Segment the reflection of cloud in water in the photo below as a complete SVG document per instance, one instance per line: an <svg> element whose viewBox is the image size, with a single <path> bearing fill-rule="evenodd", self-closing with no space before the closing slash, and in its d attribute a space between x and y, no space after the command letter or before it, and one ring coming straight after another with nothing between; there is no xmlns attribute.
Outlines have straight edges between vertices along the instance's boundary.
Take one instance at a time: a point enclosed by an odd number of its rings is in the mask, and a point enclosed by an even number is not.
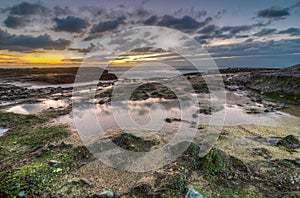
<svg viewBox="0 0 300 198"><path fill-rule="evenodd" d="M181 118L183 110L181 109L178 101L155 98L151 98L143 101L127 101L101 105L87 104L81 105L79 106L76 120L79 120L79 122L76 121L76 126L81 129L83 129L90 135L100 135L101 129L100 131L99 125L93 122L98 122L104 131L112 129L131 129L135 128L142 129L149 129L158 132L164 132L169 126L164 126L166 125L165 118L169 117L174 118ZM197 110L197 106L189 105L183 105L187 108L183 111L189 111L186 113L190 118L184 120L193 121L192 114ZM71 115L65 115L56 119L54 121L71 123L75 129L75 125ZM183 125L190 125L187 123L172 123L173 125L172 131L176 130ZM92 117L96 115L97 119Z"/></svg>
<svg viewBox="0 0 300 198"><path fill-rule="evenodd" d="M95 110L96 110L97 120L105 132L106 131L112 129L117 129L121 126L124 130L127 128L145 128L152 129L156 131L164 132L164 130L170 130L170 126L165 126L165 118L181 118L182 108L185 109L185 112L190 114L191 118L187 121L191 122L196 119L191 117L198 109L197 105L183 104L179 105L178 101L155 98L142 101L131 101L123 102L123 105L116 106L107 104L101 105L96 105ZM214 112L211 114L218 116L226 112L225 122L224 126L231 126L245 124L251 124L269 126L284 126L284 121L286 124L288 119L291 126L299 127L299 118L292 116L288 114L275 112L258 114L247 114L243 108L235 105L226 105L222 111ZM90 112L94 110L95 105L82 105L80 108L80 119L82 119L82 124L86 125L85 129L94 133L92 134L99 134L99 128L92 128L93 124L89 122L94 119L89 119L93 114ZM212 115L198 114L199 124L209 124L213 117ZM70 115L65 115L56 119L57 122L64 122L71 123L75 129L74 121ZM172 125L176 128L181 123L173 122Z"/></svg>
<svg viewBox="0 0 300 198"><path fill-rule="evenodd" d="M62 100L46 100L39 103L31 104L22 104L14 106L8 109L7 112L11 112L19 114L23 114L25 115L37 113L47 109L51 107L52 108L66 107L68 103L66 101Z"/></svg>

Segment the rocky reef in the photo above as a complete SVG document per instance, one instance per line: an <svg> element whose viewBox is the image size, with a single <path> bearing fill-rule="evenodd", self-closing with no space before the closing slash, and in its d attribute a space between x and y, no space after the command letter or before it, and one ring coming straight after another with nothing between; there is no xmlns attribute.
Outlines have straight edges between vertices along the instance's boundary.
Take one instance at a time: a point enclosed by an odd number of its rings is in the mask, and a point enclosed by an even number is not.
<svg viewBox="0 0 300 198"><path fill-rule="evenodd" d="M247 87L253 90L259 91L264 95L280 99L280 98L285 99L291 102L295 102L300 103L300 65L296 65L291 67L281 69L267 70L263 70L252 72L247 76L246 76L244 80Z"/></svg>
<svg viewBox="0 0 300 198"><path fill-rule="evenodd" d="M36 68L14 69L0 69L0 76L2 80L6 79L10 81L31 81L47 83L53 84L57 84L74 83L77 73L78 75L79 67L71 67L69 68ZM80 75L85 77L84 78L80 78L83 82L84 80L88 81L95 80L94 78L95 74L102 74L98 80L116 80L117 76L101 68L93 67L87 67L80 70Z"/></svg>

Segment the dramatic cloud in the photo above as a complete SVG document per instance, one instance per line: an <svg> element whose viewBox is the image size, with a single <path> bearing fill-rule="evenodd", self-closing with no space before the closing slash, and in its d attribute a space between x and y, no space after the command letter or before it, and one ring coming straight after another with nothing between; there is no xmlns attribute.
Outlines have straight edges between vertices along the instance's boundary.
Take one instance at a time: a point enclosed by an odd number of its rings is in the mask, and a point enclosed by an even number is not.
<svg viewBox="0 0 300 198"><path fill-rule="evenodd" d="M289 34L291 36L300 36L300 28L288 28L288 29L278 32L278 34Z"/></svg>
<svg viewBox="0 0 300 198"><path fill-rule="evenodd" d="M237 38L246 38L250 36L246 35L240 35L240 33L249 31L255 28L265 26L265 24L257 23L256 24L248 25L232 26L228 26L218 27L215 25L209 25L204 27L197 32L200 34L202 34L194 38L202 44L208 44L210 40L216 38L226 40L224 39Z"/></svg>
<svg viewBox="0 0 300 198"><path fill-rule="evenodd" d="M185 32L193 32L198 29L206 25L212 21L212 18L210 17L206 18L204 21L200 21L200 22L189 16L184 16L181 18L176 18L173 16L169 15L165 15L161 17L157 17L155 14L144 21L143 22L144 25L154 25L172 28Z"/></svg>
<svg viewBox="0 0 300 198"><path fill-rule="evenodd" d="M260 37L269 35L273 33L278 29L275 28L273 29L263 29L259 32L258 32L253 35L256 36Z"/></svg>
<svg viewBox="0 0 300 198"><path fill-rule="evenodd" d="M178 19L172 16L168 15L164 15L159 21L156 25L168 27L181 30L194 30L199 28L203 26L205 24L197 21L192 18L193 17L188 16L184 16L184 17Z"/></svg>
<svg viewBox="0 0 300 198"><path fill-rule="evenodd" d="M43 49L52 50L50 49L62 50L66 48L66 47L70 45L70 41L63 39L54 40L48 35L47 34L36 37L35 37L28 35L14 35L10 34L7 32L0 29L0 41L1 45L0 46L0 50L21 51L28 51L38 49Z"/></svg>
<svg viewBox="0 0 300 198"><path fill-rule="evenodd" d="M12 16L9 15L4 21L4 24L6 27L15 29L25 27L29 22L30 24L30 20L26 18L22 17L18 17Z"/></svg>
<svg viewBox="0 0 300 198"><path fill-rule="evenodd" d="M281 39L283 40L275 41L274 40L263 42L257 41L253 42L253 40L250 40L246 42L234 44L225 45L221 45L217 46L207 47L207 50L215 57L241 56L256 55L273 55L275 54L280 55L285 54L298 53L300 48L300 39Z"/></svg>
<svg viewBox="0 0 300 198"><path fill-rule="evenodd" d="M248 38L250 36L248 35L237 35L236 38Z"/></svg>
<svg viewBox="0 0 300 198"><path fill-rule="evenodd" d="M77 52L85 54L90 52L97 46L95 44L91 43L90 42L90 46L86 48L70 48L69 50L77 51Z"/></svg>
<svg viewBox="0 0 300 198"><path fill-rule="evenodd" d="M202 10L198 10L194 8L185 8L187 9L180 8L180 9L175 11L174 14L174 16L179 17L189 16L195 19L199 19L206 16L207 15L207 11L203 9Z"/></svg>
<svg viewBox="0 0 300 198"><path fill-rule="evenodd" d="M67 17L62 19L56 18L53 20L56 22L56 26L54 28L55 31L62 31L74 33L79 33L81 32L89 26L89 24L87 20L71 16L69 16Z"/></svg>
<svg viewBox="0 0 300 198"><path fill-rule="evenodd" d="M271 19L281 19L285 17L290 15L289 10L285 8L271 7L272 8L265 9L258 12L257 15L259 17Z"/></svg>
<svg viewBox="0 0 300 198"><path fill-rule="evenodd" d="M91 31L90 32L91 34L98 33L102 33L102 32L115 30L119 25L123 24L123 20L126 18L122 17L115 20L112 20L108 21L100 22L92 27Z"/></svg>
<svg viewBox="0 0 300 198"><path fill-rule="evenodd" d="M253 25L243 25L239 26L225 26L223 27L218 31L223 32L228 32L232 34L236 34L242 32L242 31L246 31L250 30L255 26Z"/></svg>
<svg viewBox="0 0 300 198"><path fill-rule="evenodd" d="M205 35L201 36L194 37L195 41L196 40L201 44L209 44L209 39L210 39L214 38L212 36Z"/></svg>
<svg viewBox="0 0 300 198"><path fill-rule="evenodd" d="M93 26L90 31L88 36L83 39L83 41L89 41L98 38L102 37L105 32L112 31L116 30L119 26L120 25L126 23L123 21L127 18L123 17L120 17L115 20L103 21L102 21L97 24L93 25Z"/></svg>
<svg viewBox="0 0 300 198"><path fill-rule="evenodd" d="M209 34L213 33L217 30L217 26L213 25L208 25L210 26L207 26L203 28L199 31L198 32L198 33L205 34Z"/></svg>
<svg viewBox="0 0 300 198"><path fill-rule="evenodd" d="M144 25L153 25L157 22L158 18L156 15L154 15L150 17L143 22Z"/></svg>
<svg viewBox="0 0 300 198"><path fill-rule="evenodd" d="M226 10L224 9L222 10L217 12L217 15L216 13L215 18L220 19L226 12Z"/></svg>
<svg viewBox="0 0 300 198"><path fill-rule="evenodd" d="M62 8L59 6L55 6L54 8L54 12L55 16L69 15L73 13L70 9L70 8L66 6L67 7Z"/></svg>
<svg viewBox="0 0 300 198"><path fill-rule="evenodd" d="M15 15L25 16L28 15L42 14L46 14L49 13L49 9L48 9L41 5L37 3L31 4L32 3L23 2L21 3L13 6L13 7L6 9L10 14Z"/></svg>

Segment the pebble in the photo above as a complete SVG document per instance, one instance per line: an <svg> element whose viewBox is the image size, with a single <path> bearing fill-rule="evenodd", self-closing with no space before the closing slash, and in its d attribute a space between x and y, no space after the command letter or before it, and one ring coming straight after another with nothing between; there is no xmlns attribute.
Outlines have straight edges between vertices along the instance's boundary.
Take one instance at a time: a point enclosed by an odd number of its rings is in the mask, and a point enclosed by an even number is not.
<svg viewBox="0 0 300 198"><path fill-rule="evenodd" d="M50 166L55 167L61 164L61 162L59 161L54 160L50 160L48 163Z"/></svg>
<svg viewBox="0 0 300 198"><path fill-rule="evenodd" d="M204 198L204 196L193 188L189 188L189 189L185 197L186 198Z"/></svg>
<svg viewBox="0 0 300 198"><path fill-rule="evenodd" d="M114 195L114 190L110 189L109 189L107 190L106 190L99 195L100 198L114 198L115 194Z"/></svg>

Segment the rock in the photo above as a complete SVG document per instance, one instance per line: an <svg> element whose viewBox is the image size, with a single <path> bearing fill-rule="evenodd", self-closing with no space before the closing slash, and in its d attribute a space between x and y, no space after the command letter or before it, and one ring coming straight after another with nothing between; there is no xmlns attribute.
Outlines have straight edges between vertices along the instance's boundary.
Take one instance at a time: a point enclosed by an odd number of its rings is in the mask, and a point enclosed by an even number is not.
<svg viewBox="0 0 300 198"><path fill-rule="evenodd" d="M251 109L246 109L246 113L249 114L259 114L264 112L260 109L256 108L249 108Z"/></svg>
<svg viewBox="0 0 300 198"><path fill-rule="evenodd" d="M209 108L203 109L199 109L199 113L202 114L211 115L212 113L210 106Z"/></svg>
<svg viewBox="0 0 300 198"><path fill-rule="evenodd" d="M75 182L84 184L90 186L91 187L94 185L86 178L82 178L84 177L80 178L79 178L75 180Z"/></svg>
<svg viewBox="0 0 300 198"><path fill-rule="evenodd" d="M56 147L56 145L51 143L51 144L48 145L47 148L51 149Z"/></svg>
<svg viewBox="0 0 300 198"><path fill-rule="evenodd" d="M25 195L25 191L21 191L18 193L18 197L24 197Z"/></svg>
<svg viewBox="0 0 300 198"><path fill-rule="evenodd" d="M141 183L143 184L139 184L135 186L132 190L132 192L134 195L145 196L150 196L152 191L151 186L150 184L146 183Z"/></svg>
<svg viewBox="0 0 300 198"><path fill-rule="evenodd" d="M277 145L280 146L281 146L291 149L295 149L300 147L300 143L298 139L298 138L293 135L289 135L285 137L282 140L278 141Z"/></svg>
<svg viewBox="0 0 300 198"><path fill-rule="evenodd" d="M63 141L60 146L65 147L73 147L73 144L71 143L67 143Z"/></svg>
<svg viewBox="0 0 300 198"><path fill-rule="evenodd" d="M300 99L299 97L300 95L300 65L296 65L288 68L276 69L266 69L250 73L248 77L244 79L245 85L249 88L263 93L263 95L272 98L287 102L299 103Z"/></svg>
<svg viewBox="0 0 300 198"><path fill-rule="evenodd" d="M50 160L48 163L50 166L55 167L56 167L62 163L59 161L54 160Z"/></svg>
<svg viewBox="0 0 300 198"><path fill-rule="evenodd" d="M105 97L105 98L100 100L99 103L101 105L105 104L106 103L110 102L110 98L109 97Z"/></svg>
<svg viewBox="0 0 300 198"><path fill-rule="evenodd" d="M131 191L131 195L134 195L134 197L144 197L151 196L152 194L151 178L149 177L144 177L142 178L133 186Z"/></svg>
<svg viewBox="0 0 300 198"><path fill-rule="evenodd" d="M177 118L167 118L166 117L165 122L170 123L172 123L174 121L178 122L183 121L181 119Z"/></svg>
<svg viewBox="0 0 300 198"><path fill-rule="evenodd" d="M193 188L189 188L189 189L186 195L185 194L185 198L204 198L204 196Z"/></svg>
<svg viewBox="0 0 300 198"><path fill-rule="evenodd" d="M166 118L165 121L169 123L173 122L172 121L172 119L170 118Z"/></svg>
<svg viewBox="0 0 300 198"><path fill-rule="evenodd" d="M114 190L113 189L110 189L106 190L99 195L95 195L92 197L106 198L114 198L115 196Z"/></svg>

